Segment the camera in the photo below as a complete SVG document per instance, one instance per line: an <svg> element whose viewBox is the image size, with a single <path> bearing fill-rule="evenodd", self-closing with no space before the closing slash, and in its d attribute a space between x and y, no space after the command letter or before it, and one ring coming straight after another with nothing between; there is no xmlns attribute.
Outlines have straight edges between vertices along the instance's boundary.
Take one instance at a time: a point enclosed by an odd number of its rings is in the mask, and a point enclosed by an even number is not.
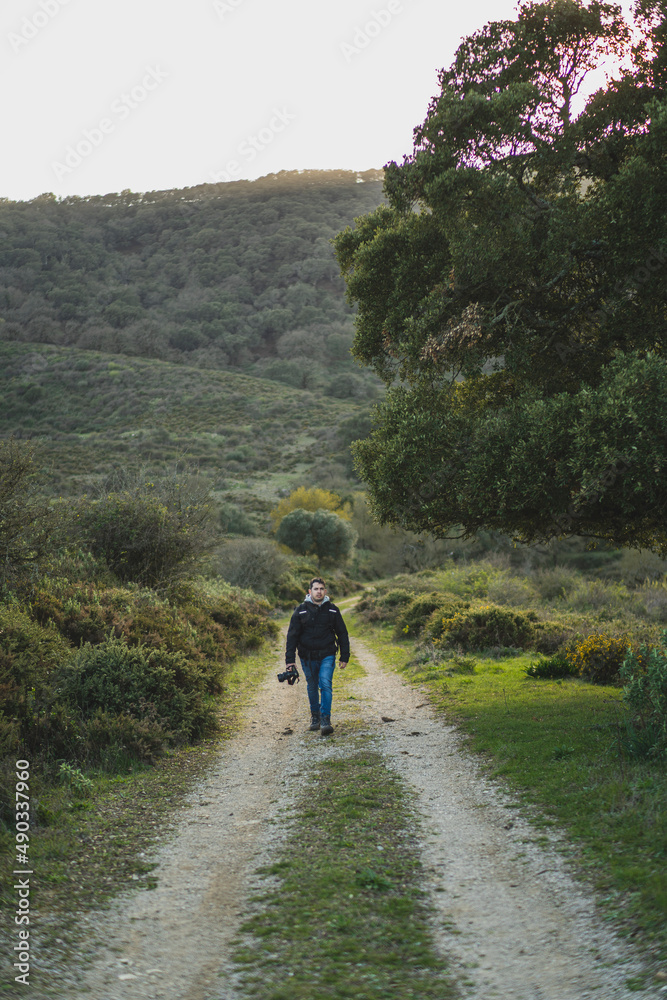
<svg viewBox="0 0 667 1000"><path fill-rule="evenodd" d="M288 685L292 685L300 679L298 671L294 665L289 665L283 673L276 674L279 682L287 681Z"/></svg>

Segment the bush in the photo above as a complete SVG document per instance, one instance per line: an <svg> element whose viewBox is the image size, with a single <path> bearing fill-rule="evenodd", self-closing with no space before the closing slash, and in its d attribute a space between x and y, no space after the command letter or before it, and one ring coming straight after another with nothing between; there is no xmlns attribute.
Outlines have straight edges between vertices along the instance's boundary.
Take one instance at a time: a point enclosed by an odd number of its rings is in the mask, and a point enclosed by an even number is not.
<svg viewBox="0 0 667 1000"><path fill-rule="evenodd" d="M276 532L276 540L301 555L315 555L318 560L330 562L344 562L349 558L358 534L347 521L336 513L323 509L313 512L298 507L283 518Z"/></svg>
<svg viewBox="0 0 667 1000"><path fill-rule="evenodd" d="M164 586L185 572L210 547L211 539L209 528L211 505L207 489L190 485L186 477L182 482L174 479L151 482L107 494L95 501L85 497L76 504L72 530L96 557L104 559L111 571L123 582L133 581L146 586Z"/></svg>
<svg viewBox="0 0 667 1000"><path fill-rule="evenodd" d="M83 757L85 763L99 765L109 770L123 770L133 759L151 763L164 752L170 741L169 736L157 721L150 719L138 719L127 713L112 715L100 708L85 725L82 738L84 742Z"/></svg>
<svg viewBox="0 0 667 1000"><path fill-rule="evenodd" d="M572 641L566 650L565 655L575 674L595 683L604 684L618 684L620 680L620 669L628 651L629 641L627 636L613 636L601 634L593 634L584 639Z"/></svg>
<svg viewBox="0 0 667 1000"><path fill-rule="evenodd" d="M216 721L214 709L206 700L206 681L201 671L180 652L170 652L141 645L130 647L120 639L111 636L97 646L84 644L64 671L59 688L63 702L75 708L82 719L89 720L102 711L111 716L128 715L135 719L154 723L163 730L165 739L171 740L196 738L215 731Z"/></svg>
<svg viewBox="0 0 667 1000"><path fill-rule="evenodd" d="M465 650L477 650L492 646L511 646L523 649L530 644L534 634L533 626L530 620L521 613L508 611L493 605L488 605L477 609L461 609L442 616L440 635L433 638L434 644L458 646Z"/></svg>
<svg viewBox="0 0 667 1000"><path fill-rule="evenodd" d="M567 597L567 605L574 610L583 611L593 610L599 613L600 617L613 618L616 613L628 610L634 602L634 597L623 584L596 580L582 580Z"/></svg>
<svg viewBox="0 0 667 1000"><path fill-rule="evenodd" d="M489 582L487 590L488 599L492 602L512 606L520 606L533 602L535 598L534 590L526 580L509 573L505 573L498 578Z"/></svg>
<svg viewBox="0 0 667 1000"><path fill-rule="evenodd" d="M361 599L356 606L356 610L364 621L371 622L385 622L394 621L397 613L401 608L413 601L415 596L414 592L401 588L394 588L384 595L379 595L372 591L365 591Z"/></svg>
<svg viewBox="0 0 667 1000"><path fill-rule="evenodd" d="M659 758L667 754L667 651L664 645L667 641L667 630L663 635L663 647L650 647L644 644L637 651L629 650L622 664L620 676L624 684L623 699L628 710L625 732L620 741L623 748L632 756Z"/></svg>
<svg viewBox="0 0 667 1000"><path fill-rule="evenodd" d="M326 510L335 513L339 516L349 520L351 512L348 504L344 503L340 495L325 489L314 487L310 488L302 486L296 489L286 498L282 499L271 513L271 517L274 530L278 528L282 520L289 514L297 509L307 510L314 513L319 510Z"/></svg>
<svg viewBox="0 0 667 1000"><path fill-rule="evenodd" d="M663 622L667 622L667 584L662 581L648 581L641 586L636 592L637 598L644 606L646 615L655 621Z"/></svg>
<svg viewBox="0 0 667 1000"><path fill-rule="evenodd" d="M554 679L572 676L575 674L575 669L572 664L563 653L558 653L550 657L534 661L526 668L526 674L531 677L541 679Z"/></svg>
<svg viewBox="0 0 667 1000"><path fill-rule="evenodd" d="M414 600L414 593L402 588L396 588L391 590L377 601L378 605L383 608L393 609L408 604Z"/></svg>
<svg viewBox="0 0 667 1000"><path fill-rule="evenodd" d="M429 637L433 638L431 626L432 620L439 621L461 608L470 606L466 603L454 597L440 593L435 592L415 598L403 611L396 622L395 633L397 637L413 637L418 635L426 625Z"/></svg>
<svg viewBox="0 0 667 1000"><path fill-rule="evenodd" d="M225 543L218 551L211 564L214 571L223 579L234 586L253 590L258 593L266 594L276 586L288 568L288 559L282 554L274 543L266 539L240 538Z"/></svg>
<svg viewBox="0 0 667 1000"><path fill-rule="evenodd" d="M53 699L52 684L52 675L62 662L70 656L71 648L51 625L42 625L32 619L17 606L0 605L0 701L2 714L7 718L17 721L21 727L21 737L25 738L34 717L38 718L47 711Z"/></svg>
<svg viewBox="0 0 667 1000"><path fill-rule="evenodd" d="M224 533L230 535L255 536L258 532L257 527L254 522L244 510L233 503L226 502L221 505L219 516L220 526Z"/></svg>
<svg viewBox="0 0 667 1000"><path fill-rule="evenodd" d="M578 578L576 574L564 567L556 567L549 569L543 569L534 575L533 584L540 598L546 601L563 600L574 590L578 582Z"/></svg>
<svg viewBox="0 0 667 1000"><path fill-rule="evenodd" d="M10 439L0 443L0 585L15 586L36 572L49 547L50 538L56 523L53 508L40 496L34 480L33 453L32 448Z"/></svg>

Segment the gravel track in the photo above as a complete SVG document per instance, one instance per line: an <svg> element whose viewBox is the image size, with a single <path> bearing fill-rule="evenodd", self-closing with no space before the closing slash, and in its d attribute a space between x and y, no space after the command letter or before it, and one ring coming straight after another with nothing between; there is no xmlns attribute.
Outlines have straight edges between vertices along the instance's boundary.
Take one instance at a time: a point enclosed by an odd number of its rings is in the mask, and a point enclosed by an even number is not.
<svg viewBox="0 0 667 1000"><path fill-rule="evenodd" d="M429 892L434 906L433 929L437 944L450 958L464 998L514 1000L630 1000L667 996L667 986L629 992L623 983L642 972L641 962L597 917L593 897L570 875L566 862L554 846L544 848L534 843L536 833L495 783L483 777L475 760L462 749L455 728L442 724L420 690L405 683L397 674L381 669L375 656L358 640L353 651L368 673L356 685L354 701L334 702L333 722L341 728L329 739L305 731L307 704L304 682L296 689L277 684L274 670L258 687L256 700L237 736L222 745L217 763L195 789L173 838L155 850L157 889L117 899L107 911L86 915L85 922L103 943L92 959L82 951L79 964L58 972L62 991L41 994L30 987L30 998L80 995L100 1000L237 1000L235 977L229 961L230 942L237 933L250 897L267 882L255 874L258 866L270 860L278 840L287 836L282 815L294 803L310 766L319 760L348 753L344 718L362 719L375 748L414 791L425 834L421 845Z"/></svg>

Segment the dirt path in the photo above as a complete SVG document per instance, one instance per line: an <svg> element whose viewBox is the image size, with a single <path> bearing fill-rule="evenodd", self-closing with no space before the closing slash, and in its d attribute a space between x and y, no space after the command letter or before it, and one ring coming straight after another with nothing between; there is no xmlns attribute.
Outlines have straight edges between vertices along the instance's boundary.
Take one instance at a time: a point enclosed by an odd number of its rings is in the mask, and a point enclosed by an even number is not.
<svg viewBox="0 0 667 1000"><path fill-rule="evenodd" d="M374 656L356 640L353 648L368 673L357 685L355 701L334 702L334 723L360 713L377 748L415 790L428 835L421 847L436 910L433 933L463 981L462 995L477 1000L497 997L503 1000L623 1000L660 995L658 991L628 992L622 984L640 971L622 945L596 919L592 899L571 879L558 852L528 843L536 834L460 749L455 731L439 722L420 691L409 687L395 674L381 670ZM304 683L294 690L278 684L273 671L258 689L256 701L241 732L223 747L217 766L196 789L174 839L156 852L158 888L116 901L111 910L94 916L95 928L106 945L78 984L84 995L101 1000L152 998L159 1000L234 1000L236 994L228 960L229 944L242 920L246 900L260 885L255 869L267 861L282 836L281 812L295 799L307 767L326 757L346 754L346 739L340 732L327 740L305 731L307 703ZM73 994L74 975L62 995Z"/></svg>

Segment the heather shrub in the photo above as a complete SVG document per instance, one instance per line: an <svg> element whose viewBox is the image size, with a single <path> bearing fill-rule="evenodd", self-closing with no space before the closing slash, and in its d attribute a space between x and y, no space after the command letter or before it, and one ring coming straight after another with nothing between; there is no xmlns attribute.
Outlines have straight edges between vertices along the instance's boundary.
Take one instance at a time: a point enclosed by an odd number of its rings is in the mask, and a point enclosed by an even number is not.
<svg viewBox="0 0 667 1000"><path fill-rule="evenodd" d="M170 736L156 720L147 718L138 719L128 713L111 714L99 708L83 727L82 742L78 757L82 762L93 765L99 765L109 770L122 770L132 759L151 763L165 751L171 741Z"/></svg>
<svg viewBox="0 0 667 1000"><path fill-rule="evenodd" d="M643 604L647 616L654 621L661 622L667 622L667 584L663 581L652 580L646 582L637 590L636 594L637 600Z"/></svg>
<svg viewBox="0 0 667 1000"><path fill-rule="evenodd" d="M14 719L20 724L22 737L35 717L39 718L53 699L51 687L53 672L71 654L71 649L55 628L32 620L25 611L14 605L0 605L0 710L7 719Z"/></svg>
<svg viewBox="0 0 667 1000"><path fill-rule="evenodd" d="M541 620L535 612L527 612L526 617L532 622L533 630L533 638L529 648L547 656L551 656L561 650L565 643L572 639L575 629L571 622L561 620L557 617L551 620Z"/></svg>
<svg viewBox="0 0 667 1000"><path fill-rule="evenodd" d="M62 636L75 646L79 646L84 642L96 643L102 641L111 626L117 624L118 614L116 610L104 605L100 598L100 592L93 584L80 582L70 584L64 581L60 587L44 582L35 590L31 603L31 615L41 624L54 626Z"/></svg>
<svg viewBox="0 0 667 1000"><path fill-rule="evenodd" d="M413 601L415 597L415 592L402 588L394 588L385 594L380 594L366 591L356 606L356 610L364 621L371 622L395 622L402 609Z"/></svg>
<svg viewBox="0 0 667 1000"><path fill-rule="evenodd" d="M593 610L606 617L611 617L620 612L627 611L635 602L634 595L621 583L606 582L601 580L582 580L566 598L566 603L572 610L583 611Z"/></svg>
<svg viewBox="0 0 667 1000"><path fill-rule="evenodd" d="M77 651L63 672L59 688L63 702L75 708L82 719L89 720L102 710L112 716L126 714L136 719L156 723L170 740L197 738L216 730L215 711L206 696L206 680L201 670L181 653L149 648L143 645L129 646L121 639L111 636L96 646L86 644Z"/></svg>
<svg viewBox="0 0 667 1000"><path fill-rule="evenodd" d="M491 605L487 605L477 608L456 610L442 616L442 627L440 636L433 639L434 644L458 646L465 650L478 650L493 646L525 648L530 644L534 634L533 624L526 616L518 612L513 612Z"/></svg>
<svg viewBox="0 0 667 1000"><path fill-rule="evenodd" d="M394 588L381 597L376 601L381 608L390 609L394 609L403 607L413 601L415 596L414 593L403 588Z"/></svg>
<svg viewBox="0 0 667 1000"><path fill-rule="evenodd" d="M397 637L413 637L419 635L435 611L440 610L443 616L455 606L463 606L461 602L449 595L433 592L415 598L410 604L404 607L396 620L395 633Z"/></svg>
<svg viewBox="0 0 667 1000"><path fill-rule="evenodd" d="M288 559L271 540L259 538L238 538L226 542L216 553L212 561L212 570L233 586L250 589L265 595L274 588L288 570L289 563Z"/></svg>

